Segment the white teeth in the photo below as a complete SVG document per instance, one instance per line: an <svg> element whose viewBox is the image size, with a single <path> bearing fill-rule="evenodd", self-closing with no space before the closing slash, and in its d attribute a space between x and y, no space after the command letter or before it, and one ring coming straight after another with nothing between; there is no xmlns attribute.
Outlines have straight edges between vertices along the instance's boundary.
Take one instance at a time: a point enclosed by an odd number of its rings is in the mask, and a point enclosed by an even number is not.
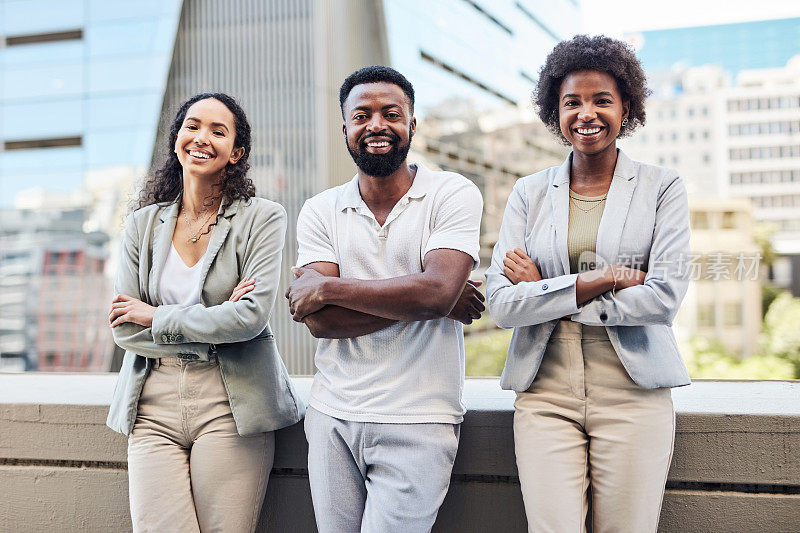
<svg viewBox="0 0 800 533"><path fill-rule="evenodd" d="M591 135L597 133L601 131L601 128L597 127L593 128L578 128L577 131L579 134L586 135Z"/></svg>
<svg viewBox="0 0 800 533"><path fill-rule="evenodd" d="M212 156L203 152L195 151L189 151L189 155L199 158L208 159Z"/></svg>
<svg viewBox="0 0 800 533"><path fill-rule="evenodd" d="M382 142L370 142L366 144L370 147L384 147L389 146L389 142L384 142L386 141Z"/></svg>

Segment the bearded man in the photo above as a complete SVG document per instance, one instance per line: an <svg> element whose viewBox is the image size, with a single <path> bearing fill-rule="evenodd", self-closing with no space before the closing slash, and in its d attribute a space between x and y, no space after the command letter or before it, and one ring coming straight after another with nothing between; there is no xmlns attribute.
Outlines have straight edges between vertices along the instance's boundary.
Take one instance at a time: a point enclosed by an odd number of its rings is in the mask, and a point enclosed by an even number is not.
<svg viewBox="0 0 800 533"><path fill-rule="evenodd" d="M307 200L297 222L299 254L294 281L286 293L291 314L320 339L315 357L316 371L305 426L309 447L309 475L317 525L320 532L429 532L448 488L465 407L461 400L464 375L464 347L462 326L481 316L483 297L468 277L478 263L482 198L476 186L458 173L433 171L418 163L408 164L407 156L416 127L413 86L402 74L385 66L371 66L352 73L341 85L340 101L346 145L359 170L352 180Z"/></svg>

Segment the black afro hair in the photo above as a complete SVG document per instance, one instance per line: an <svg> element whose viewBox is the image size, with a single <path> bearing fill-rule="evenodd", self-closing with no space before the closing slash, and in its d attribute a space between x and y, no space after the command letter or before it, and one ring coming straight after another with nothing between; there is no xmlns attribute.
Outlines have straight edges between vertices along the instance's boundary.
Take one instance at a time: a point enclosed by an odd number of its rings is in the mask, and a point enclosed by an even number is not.
<svg viewBox="0 0 800 533"><path fill-rule="evenodd" d="M545 64L541 67L537 84L532 99L541 120L549 129L566 143L560 129L558 107L559 94L564 78L572 72L582 70L594 70L608 73L615 78L623 99L628 102L630 107L627 124L621 127L619 137L627 136L639 126L645 124L645 100L651 92L647 87L646 77L640 63L632 49L624 42L604 36L578 35L569 40L558 43L546 58Z"/></svg>

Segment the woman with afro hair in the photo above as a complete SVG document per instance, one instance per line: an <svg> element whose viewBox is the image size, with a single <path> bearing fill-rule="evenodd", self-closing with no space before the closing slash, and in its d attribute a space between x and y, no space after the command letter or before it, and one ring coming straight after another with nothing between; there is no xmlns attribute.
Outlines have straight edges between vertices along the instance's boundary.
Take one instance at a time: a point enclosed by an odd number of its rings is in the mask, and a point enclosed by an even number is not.
<svg viewBox="0 0 800 533"><path fill-rule="evenodd" d="M487 277L488 307L499 326L515 328L501 380L502 388L516 390L514 433L517 464L530 531L580 532L590 524L593 532L656 532L676 426L670 388L691 383L670 328L688 284L679 267L689 254L689 217L685 186L675 170L633 161L617 148L616 141L645 123L646 80L639 61L625 43L602 36L580 36L558 44L545 60L533 98L542 122L573 149L563 164L517 180L509 199Z"/></svg>
<svg viewBox="0 0 800 533"><path fill-rule="evenodd" d="M234 99L223 93L201 93L182 103L172 123L166 160L142 189L139 207L127 219L109 319L115 342L126 351L106 423L113 429L128 436L128 479L133 531L253 531L256 527L273 461L275 430L301 420L304 411L279 356L268 321L277 292L287 216L280 204L258 197L248 176L251 129L243 110Z"/></svg>

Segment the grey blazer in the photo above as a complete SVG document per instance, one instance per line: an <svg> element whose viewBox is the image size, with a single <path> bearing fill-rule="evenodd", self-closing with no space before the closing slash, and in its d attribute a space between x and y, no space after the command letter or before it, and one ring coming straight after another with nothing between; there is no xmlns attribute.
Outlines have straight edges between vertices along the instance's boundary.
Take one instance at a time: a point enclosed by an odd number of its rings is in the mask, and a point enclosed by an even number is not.
<svg viewBox="0 0 800 533"><path fill-rule="evenodd" d="M596 251L600 262L630 266L647 271L644 284L619 291L613 295L608 292L578 307L576 303L576 274L570 274L567 244L569 179L572 153L560 167L553 167L517 180L508 201L491 264L486 273L488 309L499 326L506 328L515 327L501 379L501 387L521 392L527 390L535 378L551 334L559 318L570 315L572 320L586 325L605 326L611 342L631 378L643 388L686 386L690 381L671 328L671 323L687 290L688 283L682 266L689 256L689 213L685 186L675 170L632 161L620 150L597 236ZM524 249L539 267L543 280L536 282L523 282L515 285L503 274L503 259L507 251L518 247Z"/></svg>
<svg viewBox="0 0 800 533"><path fill-rule="evenodd" d="M132 296L157 307L151 328L129 323L122 324L113 329L114 341L126 351L106 422L114 430L127 435L133 427L142 388L156 358L169 357L208 360L210 352L216 354L229 398L238 433L243 436L274 430L296 423L304 416L305 406L297 395L279 354L268 321L275 300L279 280L286 225L286 212L279 204L260 198L253 198L246 202L238 200L223 210L211 233L207 251L203 259L201 279L201 303L193 306L162 305L159 292L160 278L171 244L178 213L178 203L149 205L133 212L127 219L115 289L116 293ZM235 287L244 276L255 279L255 288L236 302L227 301Z"/></svg>

